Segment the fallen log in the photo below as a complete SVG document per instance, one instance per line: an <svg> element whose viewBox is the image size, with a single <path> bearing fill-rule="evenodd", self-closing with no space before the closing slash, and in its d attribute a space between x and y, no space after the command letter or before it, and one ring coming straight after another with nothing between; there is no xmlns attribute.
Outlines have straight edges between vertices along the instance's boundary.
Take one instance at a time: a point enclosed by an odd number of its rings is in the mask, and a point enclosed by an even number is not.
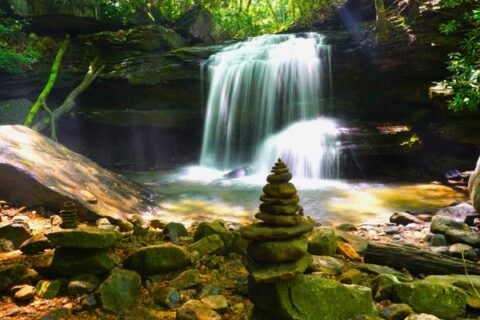
<svg viewBox="0 0 480 320"><path fill-rule="evenodd" d="M472 262L438 254L426 251L409 246L389 243L370 242L364 257L364 262L369 263L389 266L398 269L407 269L413 274L417 275L421 274L425 275L438 274L465 274L465 270L470 274L480 275L480 265L476 264Z"/></svg>

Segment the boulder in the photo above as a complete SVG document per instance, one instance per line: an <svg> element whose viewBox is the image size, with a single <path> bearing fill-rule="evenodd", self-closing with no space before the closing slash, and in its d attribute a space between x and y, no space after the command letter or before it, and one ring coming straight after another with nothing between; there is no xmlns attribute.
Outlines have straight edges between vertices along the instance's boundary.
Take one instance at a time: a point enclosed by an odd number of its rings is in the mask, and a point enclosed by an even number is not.
<svg viewBox="0 0 480 320"><path fill-rule="evenodd" d="M314 230L310 235L308 239L308 251L310 254L317 255L332 256L336 253L337 245L337 241L334 229L329 227L320 227Z"/></svg>
<svg viewBox="0 0 480 320"><path fill-rule="evenodd" d="M23 264L17 263L18 264L7 265L9 266L0 267L0 291L1 291L16 283L28 276L27 269Z"/></svg>
<svg viewBox="0 0 480 320"><path fill-rule="evenodd" d="M104 308L109 311L118 314L124 314L129 309L134 306L140 295L141 287L141 278L139 274L133 271L121 269L114 269L107 279L100 286L97 292L103 307Z"/></svg>
<svg viewBox="0 0 480 320"><path fill-rule="evenodd" d="M110 251L103 249L92 250L88 249L66 248L56 248L58 249L48 251L41 255L34 263L34 269L41 272L53 275L66 276L73 276L84 273L87 271L99 275L107 273L119 264L118 257Z"/></svg>
<svg viewBox="0 0 480 320"><path fill-rule="evenodd" d="M181 307L177 310L176 319L179 320L221 320L222 318L218 313L213 310L207 305L198 300L193 299L188 301Z"/></svg>
<svg viewBox="0 0 480 320"><path fill-rule="evenodd" d="M27 225L20 223L13 223L0 227L0 239L4 239L9 240L12 242L14 249L18 249L22 244L22 243L31 238L30 230Z"/></svg>
<svg viewBox="0 0 480 320"><path fill-rule="evenodd" d="M190 252L186 249L184 247L168 243L163 244L147 246L139 249L134 252L126 259L124 263L127 268L135 270L143 275L149 275L178 270L183 268L189 265L191 261Z"/></svg>
<svg viewBox="0 0 480 320"><path fill-rule="evenodd" d="M203 256L215 253L219 251L224 247L224 243L218 234L213 234L208 236L207 236L193 243L189 246L189 250L193 252L193 251L197 251L199 255L199 258L203 257Z"/></svg>
<svg viewBox="0 0 480 320"><path fill-rule="evenodd" d="M38 296L44 299L52 299L56 297L57 297L62 285L62 281L58 279L54 280L42 280L37 283L36 288L36 292Z"/></svg>
<svg viewBox="0 0 480 320"><path fill-rule="evenodd" d="M470 193L470 198L476 211L480 213L480 156L477 162L476 167L472 175L470 176L468 184L468 189Z"/></svg>
<svg viewBox="0 0 480 320"><path fill-rule="evenodd" d="M431 233L437 233L444 234L447 239L450 243L456 243L458 242L467 244L475 247L480 245L480 235L469 228L466 224L444 216L437 215L432 218L430 229Z"/></svg>
<svg viewBox="0 0 480 320"><path fill-rule="evenodd" d="M119 233L113 231L91 227L85 227L81 227L72 229L58 229L54 231L46 233L46 237L51 241L54 246L87 249L102 249L114 246L119 240L121 236Z"/></svg>
<svg viewBox="0 0 480 320"><path fill-rule="evenodd" d="M201 275L199 271L194 269L190 269L183 272L174 279L168 283L169 285L170 286L175 288L178 290L182 290L196 287L200 285L201 283Z"/></svg>
<svg viewBox="0 0 480 320"><path fill-rule="evenodd" d="M478 217L478 214L475 209L471 204L467 203L459 203L441 209L436 212L436 215L440 216L444 216L457 221L465 223L469 225L473 225L473 222L476 217Z"/></svg>
<svg viewBox="0 0 480 320"><path fill-rule="evenodd" d="M230 252L235 249L235 245L238 239L238 234L233 232L226 227L224 221L220 220L216 220L212 222L203 222L199 224L194 234L193 240L197 241L208 236L215 234L219 235L224 244L224 248L217 253L221 254L225 254Z"/></svg>
<svg viewBox="0 0 480 320"><path fill-rule="evenodd" d="M470 260L476 262L479 258L478 254L477 253L471 246L461 243L456 243L452 245L451 245L448 250L450 255L458 258L461 259L466 258L464 259Z"/></svg>
<svg viewBox="0 0 480 320"><path fill-rule="evenodd" d="M219 29L212 14L207 10L198 5L194 5L175 22L177 32L186 37L193 43L211 43L219 41L221 37Z"/></svg>
<svg viewBox="0 0 480 320"><path fill-rule="evenodd" d="M361 316L374 316L376 312L371 292L369 288L355 285L345 285L333 280L311 275L300 275L288 281L280 281L269 284L258 284L250 281L249 286L249 291L250 297L256 308L269 315L271 319L280 319L313 320L319 319L319 314L323 320L345 320L355 318Z"/></svg>
<svg viewBox="0 0 480 320"><path fill-rule="evenodd" d="M36 31L46 31L65 34L68 33L91 32L102 28L105 24L101 22L99 3L94 0L81 0L61 1L39 0L5 0L14 15L31 19Z"/></svg>
<svg viewBox="0 0 480 320"><path fill-rule="evenodd" d="M52 211L59 211L65 201L74 201L77 205L80 218L93 219L99 216L103 216L116 220L126 220L126 213L135 214L151 213L154 205L151 192L119 175L108 170L102 168L90 160L47 138L38 132L23 126L15 126L0 126L0 181L0 198L29 207L43 206Z"/></svg>
<svg viewBox="0 0 480 320"><path fill-rule="evenodd" d="M188 231L183 224L174 222L169 222L165 227L163 231L163 232L168 238L171 242L178 242L181 236L182 237L188 237L189 235Z"/></svg>

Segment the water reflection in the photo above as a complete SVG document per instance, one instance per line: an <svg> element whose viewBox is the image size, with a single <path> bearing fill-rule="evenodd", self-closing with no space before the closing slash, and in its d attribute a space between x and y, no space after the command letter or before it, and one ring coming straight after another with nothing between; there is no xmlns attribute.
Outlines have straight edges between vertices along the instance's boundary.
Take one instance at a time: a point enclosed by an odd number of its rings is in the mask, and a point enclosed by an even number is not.
<svg viewBox="0 0 480 320"><path fill-rule="evenodd" d="M448 205L455 201L464 200L465 195L449 187L437 184L408 184L372 183L332 180L305 180L293 179L292 181L297 187L305 213L318 222L324 224L336 224L341 222L362 223L376 223L387 222L390 215L396 211L429 212ZM264 177L252 176L236 179L223 179L223 172L195 167L176 172L126 173L129 177L149 187L157 192L157 198L161 206L160 215L165 220L182 222L188 224L197 221L208 221L220 218L231 222L245 223L253 220L253 214L257 211L262 188L265 183Z"/></svg>

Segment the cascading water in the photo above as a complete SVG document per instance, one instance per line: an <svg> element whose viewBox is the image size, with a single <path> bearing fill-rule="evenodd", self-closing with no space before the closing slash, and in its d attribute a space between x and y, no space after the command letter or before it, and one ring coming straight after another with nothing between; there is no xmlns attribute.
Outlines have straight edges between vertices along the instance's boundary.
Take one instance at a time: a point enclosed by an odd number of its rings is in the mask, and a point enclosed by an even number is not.
<svg viewBox="0 0 480 320"><path fill-rule="evenodd" d="M312 178L329 178L333 176L335 165L324 163L336 159L326 147L335 145L330 142L334 136L324 122L313 121L308 123L308 130L300 132L294 125L290 131L274 136L274 134L297 122L319 118L330 97L330 46L323 44L323 36L315 33L308 34L264 35L225 48L218 53L211 56L204 66L208 69L209 91L200 165L223 170L233 169L259 159L255 161L260 170L264 169L263 160L269 167L275 158L283 155L295 175ZM301 133L313 135L311 145L301 147L293 140L306 141L304 136L296 136ZM273 143L276 136L282 147ZM321 148L314 153L310 148ZM288 152L283 148L291 148ZM261 156L268 152L268 156Z"/></svg>

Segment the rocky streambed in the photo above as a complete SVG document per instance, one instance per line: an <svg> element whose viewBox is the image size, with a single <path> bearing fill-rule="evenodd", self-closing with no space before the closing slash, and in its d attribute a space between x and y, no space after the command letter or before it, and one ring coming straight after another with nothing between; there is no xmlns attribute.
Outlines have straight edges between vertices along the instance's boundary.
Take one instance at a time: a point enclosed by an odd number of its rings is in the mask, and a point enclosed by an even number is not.
<svg viewBox="0 0 480 320"><path fill-rule="evenodd" d="M139 215L111 222L105 218L98 218L95 222L81 223L75 228L61 228L63 212L39 212L13 207L3 200L1 204L0 249L0 318L5 319L289 319L349 319L353 316L368 319L462 319L478 317L480 281L478 215L471 204L460 201L431 214L394 213L386 224L341 224L334 226L313 225L313 230L292 240L301 245L276 252L282 243L272 248L279 256L258 255L260 249L270 253L272 247L255 241L253 246L239 231L238 225L219 220L197 223L187 228L183 224L155 219L145 220ZM265 273L254 272L264 278L256 284L249 275L250 268L247 256L262 260L276 259L285 266L292 251L295 256L292 270L273 267ZM304 267L300 261L297 250L311 258ZM268 205L269 197L263 197L262 213L271 209ZM273 269L275 281L268 281ZM275 218L275 214L268 213L267 218ZM264 219L265 213L257 216Z"/></svg>

